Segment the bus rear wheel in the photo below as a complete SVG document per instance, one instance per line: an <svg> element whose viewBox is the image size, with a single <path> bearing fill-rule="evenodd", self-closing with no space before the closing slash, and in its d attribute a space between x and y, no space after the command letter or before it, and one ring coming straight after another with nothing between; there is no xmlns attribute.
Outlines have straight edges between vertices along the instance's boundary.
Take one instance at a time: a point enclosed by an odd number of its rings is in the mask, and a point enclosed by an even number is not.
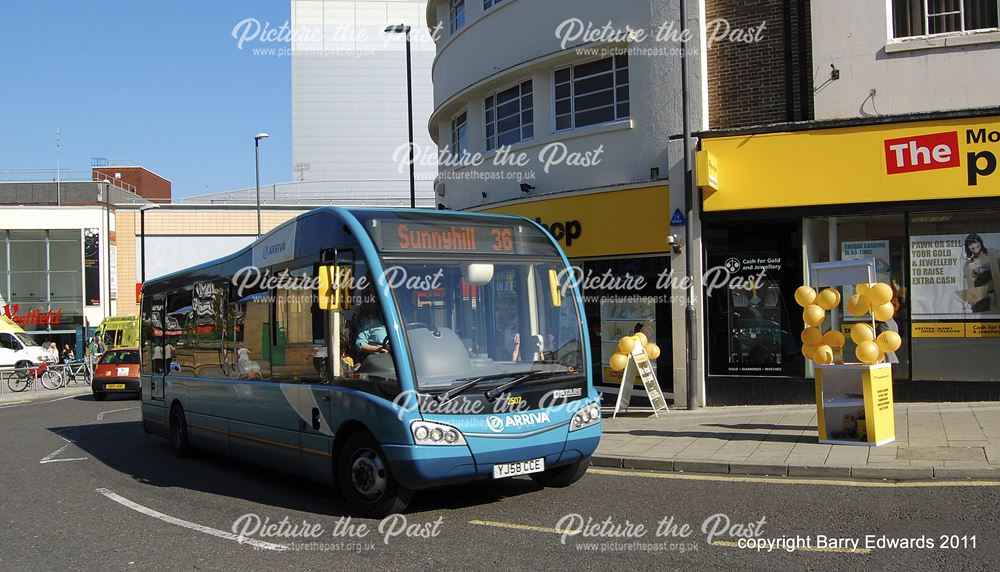
<svg viewBox="0 0 1000 572"><path fill-rule="evenodd" d="M537 473L530 474L530 476L535 483L544 487L548 487L559 488L566 487L574 483L584 476L589 466L589 457L584 457L576 462L563 466Z"/></svg>
<svg viewBox="0 0 1000 572"><path fill-rule="evenodd" d="M393 476L383 453L373 436L365 432L360 432L351 436L343 443L337 463L337 480L344 498L358 515L371 518L380 518L403 511L412 497L413 491L400 485Z"/></svg>
<svg viewBox="0 0 1000 572"><path fill-rule="evenodd" d="M183 409L180 405L175 404L171 409L169 425L172 446L176 457L183 458L190 456L190 448L186 420Z"/></svg>

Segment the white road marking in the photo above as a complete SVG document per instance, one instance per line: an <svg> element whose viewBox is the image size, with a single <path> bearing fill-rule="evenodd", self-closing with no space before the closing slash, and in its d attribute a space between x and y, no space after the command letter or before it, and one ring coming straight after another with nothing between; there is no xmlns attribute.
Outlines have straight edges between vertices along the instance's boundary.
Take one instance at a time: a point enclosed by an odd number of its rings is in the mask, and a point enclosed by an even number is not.
<svg viewBox="0 0 1000 572"><path fill-rule="evenodd" d="M100 488L95 491L122 505L135 511L157 519L164 522L213 536L263 549L275 551L284 551L289 550L286 546L244 537L228 532L194 523L165 514L136 503L105 488Z"/></svg>
<svg viewBox="0 0 1000 572"><path fill-rule="evenodd" d="M134 410L138 408L138 406L133 406L135 407L131 407L106 411L98 414L96 421L103 421L105 415L113 413L128 411Z"/></svg>
<svg viewBox="0 0 1000 572"><path fill-rule="evenodd" d="M61 435L59 436L68 442L64 445L62 447L51 453L38 462L41 464L56 462L61 462L85 460L88 457L56 459L55 458L73 443Z"/></svg>

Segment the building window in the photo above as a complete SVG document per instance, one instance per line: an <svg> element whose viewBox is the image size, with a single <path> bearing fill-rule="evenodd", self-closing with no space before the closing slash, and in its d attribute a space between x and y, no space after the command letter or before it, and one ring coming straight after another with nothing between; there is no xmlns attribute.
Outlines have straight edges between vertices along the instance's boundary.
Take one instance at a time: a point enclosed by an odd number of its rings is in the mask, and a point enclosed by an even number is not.
<svg viewBox="0 0 1000 572"><path fill-rule="evenodd" d="M463 112L451 120L451 151L454 155L458 156L468 149L468 136L467 113Z"/></svg>
<svg viewBox="0 0 1000 572"><path fill-rule="evenodd" d="M621 55L555 70L555 104L556 130L564 130L628 118L630 114L628 81L629 75L627 56Z"/></svg>
<svg viewBox="0 0 1000 572"><path fill-rule="evenodd" d="M894 37L897 38L998 28L998 0L893 0L892 5L893 11Z"/></svg>
<svg viewBox="0 0 1000 572"><path fill-rule="evenodd" d="M451 33L454 33L463 27L465 23L465 4L464 0L451 0L450 11L450 29Z"/></svg>
<svg viewBox="0 0 1000 572"><path fill-rule="evenodd" d="M503 1L501 0L483 0L483 9L484 11L489 9L501 3Z"/></svg>
<svg viewBox="0 0 1000 572"><path fill-rule="evenodd" d="M493 150L501 146L511 145L533 137L533 114L532 81L529 80L505 90L491 95L484 99L484 106L486 129L486 150Z"/></svg>

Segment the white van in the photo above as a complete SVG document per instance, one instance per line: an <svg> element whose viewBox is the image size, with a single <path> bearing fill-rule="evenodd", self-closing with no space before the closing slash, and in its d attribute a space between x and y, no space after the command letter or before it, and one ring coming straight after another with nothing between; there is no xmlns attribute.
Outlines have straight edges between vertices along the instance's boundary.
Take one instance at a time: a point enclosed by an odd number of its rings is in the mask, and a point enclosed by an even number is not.
<svg viewBox="0 0 1000 572"><path fill-rule="evenodd" d="M24 332L21 328L5 317L0 317L0 367L23 367L53 361L48 352Z"/></svg>

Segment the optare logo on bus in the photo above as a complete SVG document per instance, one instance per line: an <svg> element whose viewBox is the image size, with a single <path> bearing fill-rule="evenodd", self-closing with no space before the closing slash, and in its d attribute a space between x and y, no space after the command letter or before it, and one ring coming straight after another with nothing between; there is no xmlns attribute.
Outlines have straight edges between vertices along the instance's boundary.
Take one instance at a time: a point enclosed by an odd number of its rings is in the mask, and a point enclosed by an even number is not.
<svg viewBox="0 0 1000 572"><path fill-rule="evenodd" d="M487 417L486 422L489 429L495 433L499 433L510 427L521 427L552 422L547 412L539 412L537 413L517 414L504 417L493 415Z"/></svg>

